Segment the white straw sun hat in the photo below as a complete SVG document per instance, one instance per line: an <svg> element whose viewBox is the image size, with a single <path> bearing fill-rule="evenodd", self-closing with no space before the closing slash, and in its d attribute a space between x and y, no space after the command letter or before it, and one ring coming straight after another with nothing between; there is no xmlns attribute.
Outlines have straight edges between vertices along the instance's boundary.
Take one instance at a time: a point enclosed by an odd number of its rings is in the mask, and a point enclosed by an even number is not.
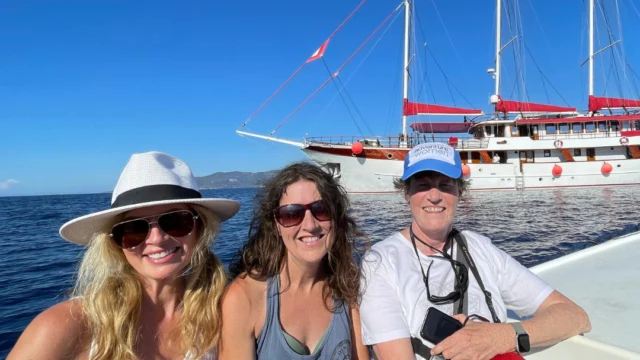
<svg viewBox="0 0 640 360"><path fill-rule="evenodd" d="M160 152L148 152L132 155L121 174L112 194L111 208L106 210L82 216L65 223L60 229L60 234L65 240L85 246L96 232L107 231L105 227L111 225L115 216L134 209L158 205L178 203L196 204L205 207L217 215L221 222L225 221L234 216L240 208L240 204L235 200L215 198L202 198L196 180L187 164L179 159Z"/></svg>

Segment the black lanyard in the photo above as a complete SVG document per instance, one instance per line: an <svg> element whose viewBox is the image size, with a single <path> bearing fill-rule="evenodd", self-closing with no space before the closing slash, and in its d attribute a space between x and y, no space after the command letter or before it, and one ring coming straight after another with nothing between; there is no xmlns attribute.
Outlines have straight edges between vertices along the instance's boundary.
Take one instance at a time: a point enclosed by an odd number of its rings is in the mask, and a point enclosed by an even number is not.
<svg viewBox="0 0 640 360"><path fill-rule="evenodd" d="M462 234L458 230L454 229L450 232L443 248L444 251L440 251L425 243L414 235L412 228L410 225L410 235L413 247L419 263L423 277L423 281L428 292L429 292L428 283L428 278L423 269L414 239L416 239L433 250L442 254L446 258L453 262L452 256L446 253L448 245L452 253L453 243L453 239L455 239L458 246L462 252L464 259L457 259L460 261L467 264L477 281L485 297L485 301L491 313L494 324L501 322L495 311L492 300L492 294L485 288L476 266L469 252L466 240ZM468 289L468 285L466 288L459 292L460 294L458 313L463 313L463 307L464 297ZM458 276L455 276L454 290L458 288Z"/></svg>
<svg viewBox="0 0 640 360"><path fill-rule="evenodd" d="M450 233L443 248L443 252L431 246L420 239L413 233L412 226L409 226L411 241L419 263L423 277L423 281L426 289L429 302L436 304L442 304L459 302L457 313L464 313L464 297L468 287L468 272L466 267L453 259L452 255L446 253L448 246L452 253L453 247L453 232ZM426 275L425 273L417 250L416 239L424 245L436 252L441 254L446 260L450 262L454 273L454 291L445 296L431 296L428 283L428 275L432 262L429 266L429 268ZM460 266L460 270L456 271L456 266ZM460 277L462 275L464 278L461 283ZM466 272L460 275L460 271Z"/></svg>
<svg viewBox="0 0 640 360"><path fill-rule="evenodd" d="M460 249L462 250L463 256L467 262L469 267L477 281L485 297L485 301L491 313L493 322L495 323L499 323L501 322L496 313L493 305L492 298L492 294L486 289L480 276L474 261L469 252L466 240L463 234L453 228L454 237Z"/></svg>

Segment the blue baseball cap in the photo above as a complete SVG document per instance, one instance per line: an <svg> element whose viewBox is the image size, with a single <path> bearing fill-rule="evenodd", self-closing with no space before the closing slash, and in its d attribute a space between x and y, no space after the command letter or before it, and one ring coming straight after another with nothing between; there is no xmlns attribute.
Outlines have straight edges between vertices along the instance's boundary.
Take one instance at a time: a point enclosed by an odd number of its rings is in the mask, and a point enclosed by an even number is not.
<svg viewBox="0 0 640 360"><path fill-rule="evenodd" d="M416 145L407 154L404 161L404 170L402 180L405 181L412 176L419 172L428 171L435 171L443 174L451 178L456 179L460 177L462 173L462 167L460 155L453 147L442 143L433 142Z"/></svg>

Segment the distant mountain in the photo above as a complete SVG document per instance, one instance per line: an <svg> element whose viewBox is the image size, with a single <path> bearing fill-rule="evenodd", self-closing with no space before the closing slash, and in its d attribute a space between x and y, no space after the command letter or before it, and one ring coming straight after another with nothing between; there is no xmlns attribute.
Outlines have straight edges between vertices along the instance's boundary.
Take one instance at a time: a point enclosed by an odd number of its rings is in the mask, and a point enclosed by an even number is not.
<svg viewBox="0 0 640 360"><path fill-rule="evenodd" d="M207 176L201 177L196 177L196 180L200 189L218 189L241 188L251 188L260 187L268 179L274 175L277 171L260 172L240 172L236 171L232 172L217 172Z"/></svg>

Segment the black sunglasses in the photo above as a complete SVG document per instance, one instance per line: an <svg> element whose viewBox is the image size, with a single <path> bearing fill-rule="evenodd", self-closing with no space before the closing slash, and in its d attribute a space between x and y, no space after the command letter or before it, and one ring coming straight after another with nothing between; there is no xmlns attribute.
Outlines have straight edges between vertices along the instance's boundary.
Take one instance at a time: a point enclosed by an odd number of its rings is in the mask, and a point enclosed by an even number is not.
<svg viewBox="0 0 640 360"><path fill-rule="evenodd" d="M451 303L460 300L468 288L468 270L464 264L445 256L441 259L449 261L453 269L455 278L454 289L452 292L447 295L443 296L431 295L428 283L429 272L433 261L429 264L426 276L423 278L426 288L428 299L431 303L437 305ZM439 259L438 257L433 259Z"/></svg>
<svg viewBox="0 0 640 360"><path fill-rule="evenodd" d="M194 229L196 220L199 216L188 210L178 210L159 215L144 217L123 221L113 226L110 235L113 240L120 248L129 249L136 247L143 243L147 238L150 232L151 224L157 223L161 230L173 237L177 238L189 235ZM148 219L156 219L152 222Z"/></svg>
<svg viewBox="0 0 640 360"><path fill-rule="evenodd" d="M468 288L468 268L462 263L455 260L447 253L434 248L427 244L416 236L413 232L412 228L410 226L410 233L412 244L420 265L428 298L431 303L436 305L452 303L462 299ZM426 276L422 267L415 242L416 239L433 250L442 254L443 258L433 257L433 259L440 259L448 261L451 265L453 270L455 279L453 291L447 295L441 296L431 295L428 283L428 279L431 266L433 265L433 261L429 264ZM452 240L451 237L446 240L449 245ZM447 244L445 244L445 248L447 248Z"/></svg>
<svg viewBox="0 0 640 360"><path fill-rule="evenodd" d="M292 227L301 224L305 216L306 211L310 210L313 217L319 221L327 221L331 219L331 215L329 209L322 200L320 200L307 204L289 204L278 207L275 211L275 219L282 227Z"/></svg>

